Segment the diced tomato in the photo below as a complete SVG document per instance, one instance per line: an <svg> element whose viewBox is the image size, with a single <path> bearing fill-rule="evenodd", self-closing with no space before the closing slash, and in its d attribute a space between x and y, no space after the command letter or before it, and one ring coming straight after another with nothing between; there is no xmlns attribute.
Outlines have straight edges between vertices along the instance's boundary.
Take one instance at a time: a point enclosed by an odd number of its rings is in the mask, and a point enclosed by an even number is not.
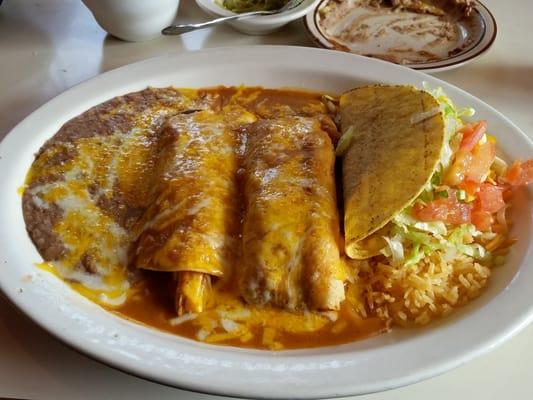
<svg viewBox="0 0 533 400"><path fill-rule="evenodd" d="M487 183L483 183L480 187L478 196L480 209L485 212L494 213L500 210L505 204L502 194L503 189L498 186Z"/></svg>
<svg viewBox="0 0 533 400"><path fill-rule="evenodd" d="M508 184L501 184L499 185L502 189L502 195L503 199L506 203L510 201L512 198L513 190L512 192L512 187Z"/></svg>
<svg viewBox="0 0 533 400"><path fill-rule="evenodd" d="M487 174L495 158L496 152L496 148L494 142L488 141L484 143L475 145L471 153L472 155L472 160L464 175L465 179L477 183L481 183Z"/></svg>
<svg viewBox="0 0 533 400"><path fill-rule="evenodd" d="M426 205L423 205L417 202L413 207L413 213L414 217L422 221L430 222L431 221L443 221L447 218L448 212L448 207L447 202L443 199L439 199L433 201Z"/></svg>
<svg viewBox="0 0 533 400"><path fill-rule="evenodd" d="M469 204L455 202L449 211L447 218L444 222L457 225L470 222L471 220L471 208Z"/></svg>
<svg viewBox="0 0 533 400"><path fill-rule="evenodd" d="M463 152L459 150L456 155L455 159L448 172L444 180L445 183L451 186L458 186L464 180L466 171L468 171L472 162L472 154L469 152Z"/></svg>
<svg viewBox="0 0 533 400"><path fill-rule="evenodd" d="M458 185L460 189L464 190L469 196L475 196L479 190L480 189L480 185L478 183L470 181L465 180Z"/></svg>
<svg viewBox="0 0 533 400"><path fill-rule="evenodd" d="M483 120L476 123L466 125L461 131L463 134L462 140L460 146L460 151L468 152L472 150L482 137L484 133L485 134L487 126L487 122Z"/></svg>
<svg viewBox="0 0 533 400"><path fill-rule="evenodd" d="M525 185L533 182L533 159L531 159L521 163L517 161L509 168L507 172L505 177L508 183L514 186Z"/></svg>
<svg viewBox="0 0 533 400"><path fill-rule="evenodd" d="M484 211L480 209L474 209L471 214L471 221L477 229L484 232L489 231L493 223L493 217L490 212Z"/></svg>
<svg viewBox="0 0 533 400"><path fill-rule="evenodd" d="M471 207L469 204L461 203L457 200L455 191L451 190L449 192L448 198L437 199L428 203L426 206L419 203L415 204L413 208L413 216L419 220L428 222L433 221L442 221L451 224L460 224L470 222L471 212Z"/></svg>
<svg viewBox="0 0 533 400"><path fill-rule="evenodd" d="M481 183L483 179L487 174L494 160L496 151L495 144L491 141L487 141L482 144L479 143L474 146L471 152L466 152L459 150L456 155L453 163L448 173L445 178L445 183L452 186L458 186L465 180L474 183Z"/></svg>
<svg viewBox="0 0 533 400"><path fill-rule="evenodd" d="M519 161L515 161L512 165L507 171L505 177L507 181L511 184L512 184L520 180L522 169L521 163Z"/></svg>

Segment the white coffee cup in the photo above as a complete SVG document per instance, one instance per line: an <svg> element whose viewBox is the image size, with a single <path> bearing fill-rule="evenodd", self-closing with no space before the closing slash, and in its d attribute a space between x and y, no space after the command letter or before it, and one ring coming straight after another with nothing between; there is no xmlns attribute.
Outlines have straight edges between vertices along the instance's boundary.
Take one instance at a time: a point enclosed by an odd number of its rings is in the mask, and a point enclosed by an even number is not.
<svg viewBox="0 0 533 400"><path fill-rule="evenodd" d="M173 23L176 15L179 4L179 0L82 0L85 5L89 8L99 25L110 34L116 37L124 40L133 42L150 40L159 36L163 28Z"/></svg>

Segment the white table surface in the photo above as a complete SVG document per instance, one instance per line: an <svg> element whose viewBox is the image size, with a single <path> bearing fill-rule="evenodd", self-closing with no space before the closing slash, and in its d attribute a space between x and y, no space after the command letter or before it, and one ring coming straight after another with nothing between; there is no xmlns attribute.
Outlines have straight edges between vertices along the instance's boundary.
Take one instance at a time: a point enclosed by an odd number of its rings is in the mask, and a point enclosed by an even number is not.
<svg viewBox="0 0 533 400"><path fill-rule="evenodd" d="M190 33L180 37L167 37L144 43L126 43L105 35L79 0L5 0L0 9L0 139L24 117L48 100L70 87L101 72L142 59L170 52L179 52L219 46L270 44L311 45L300 20L278 32L264 37L247 36L224 27ZM16 311L0 294L0 397L43 399L200 399L215 398L167 387L135 378L91 360L67 348ZM436 74L441 78L459 86L489 103L509 117L533 138L533 0L484 0L497 19L499 30L496 42L488 54L457 70ZM533 399L533 325L508 342L490 353L441 376L417 384L387 392L358 397L362 400L415 399ZM202 20L206 18L191 0L182 0L178 20Z"/></svg>

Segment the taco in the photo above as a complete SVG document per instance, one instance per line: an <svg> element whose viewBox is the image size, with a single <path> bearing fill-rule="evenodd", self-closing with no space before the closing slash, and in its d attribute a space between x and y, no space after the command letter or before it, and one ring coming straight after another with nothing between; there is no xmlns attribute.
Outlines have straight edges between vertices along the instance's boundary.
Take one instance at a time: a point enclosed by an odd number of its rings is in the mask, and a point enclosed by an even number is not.
<svg viewBox="0 0 533 400"><path fill-rule="evenodd" d="M342 156L344 207L345 250L348 256L355 259L364 259L377 255L386 244L387 223L418 197L433 174L439 162L445 141L445 130L443 116L436 99L429 93L410 86L368 86L358 88L343 94L340 99L341 129L343 134L339 146L344 148Z"/></svg>

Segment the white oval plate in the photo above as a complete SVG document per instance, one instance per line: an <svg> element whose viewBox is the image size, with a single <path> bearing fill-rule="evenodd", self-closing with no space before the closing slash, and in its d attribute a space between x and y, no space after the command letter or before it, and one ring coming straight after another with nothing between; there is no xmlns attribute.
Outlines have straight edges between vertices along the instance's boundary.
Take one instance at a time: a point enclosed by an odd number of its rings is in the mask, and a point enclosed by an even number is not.
<svg viewBox="0 0 533 400"><path fill-rule="evenodd" d="M421 85L424 80L435 86L442 86L460 106L474 106L478 112L477 117L488 120L491 133L506 140L499 141L502 151L513 158L530 158L533 153L533 144L516 126L488 105L459 89L427 75L386 62L339 52L295 47L259 46L215 49L192 53L166 55L130 65L102 74L59 95L26 118L0 143L0 269L0 288L15 304L38 324L69 345L105 363L139 376L166 384L203 392L237 396L273 398L314 398L351 395L385 390L425 379L453 368L491 349L524 328L533 318L533 270L531 263L533 256L531 190L521 189L515 197L513 235L520 239L512 250L505 266L495 269L491 284L483 295L453 315L426 328L413 330L397 329L388 334L344 345L316 349L273 352L207 345L148 328L117 317L79 295L58 279L34 266L41 259L26 233L21 210L21 198L17 192L37 150L63 123L91 107L112 97L152 86L204 87L218 85L261 85L269 87L298 87L339 93L358 85L374 82Z"/></svg>
<svg viewBox="0 0 533 400"><path fill-rule="evenodd" d="M477 0L476 6L473 12L473 16L475 23L475 31L472 44L467 47L456 55L434 61L422 63L405 64L410 68L430 73L439 72L456 68L461 66L479 57L490 49L496 38L497 32L496 20L487 7ZM319 47L330 49L336 49L335 45L320 28L318 20L319 16L318 10L331 0L321 0L313 10L307 14L304 20L306 28L314 43Z"/></svg>

